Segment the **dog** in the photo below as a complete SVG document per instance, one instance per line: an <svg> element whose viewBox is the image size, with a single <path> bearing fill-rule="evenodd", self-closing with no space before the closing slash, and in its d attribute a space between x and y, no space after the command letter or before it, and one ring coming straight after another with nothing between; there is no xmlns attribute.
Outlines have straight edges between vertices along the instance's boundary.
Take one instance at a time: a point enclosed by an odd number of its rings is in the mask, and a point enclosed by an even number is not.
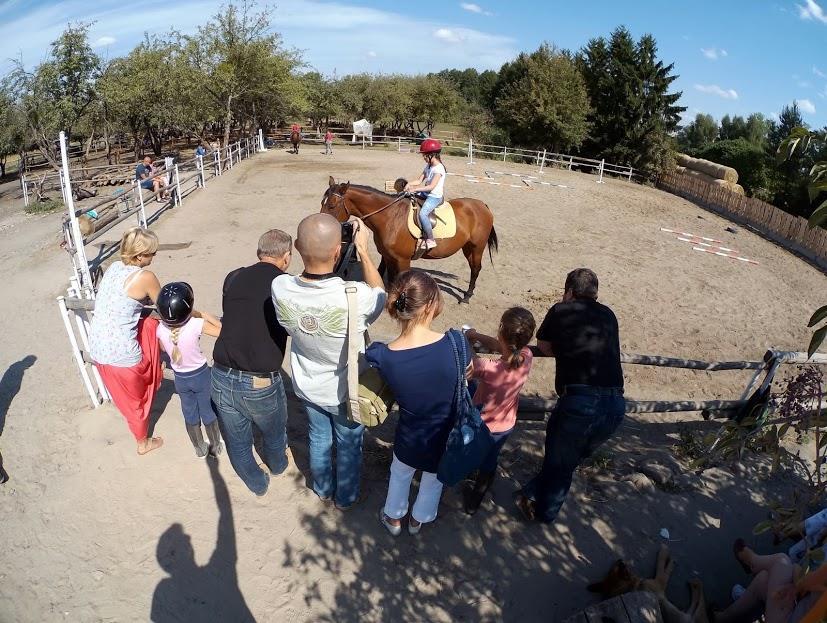
<svg viewBox="0 0 827 623"><path fill-rule="evenodd" d="M675 565L668 548L662 544L657 557L655 575L650 579L643 579L637 576L622 559L614 563L602 581L588 585L588 590L602 595L606 599L635 591L647 591L655 594L658 599L662 617L665 623L709 623L703 592L702 582L696 579L690 580L691 602L688 610L682 611L672 604L666 596L666 589Z"/></svg>

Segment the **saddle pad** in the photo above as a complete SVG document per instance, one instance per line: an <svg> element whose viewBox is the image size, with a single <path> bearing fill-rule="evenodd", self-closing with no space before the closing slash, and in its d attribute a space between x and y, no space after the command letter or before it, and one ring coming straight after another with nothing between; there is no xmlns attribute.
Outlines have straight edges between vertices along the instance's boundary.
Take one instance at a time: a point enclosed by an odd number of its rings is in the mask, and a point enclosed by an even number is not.
<svg viewBox="0 0 827 623"><path fill-rule="evenodd" d="M450 238L456 235L456 222L453 208L450 203L446 201L437 208L432 214L436 216L436 224L433 229L434 237L436 239ZM408 211L408 227L409 231L414 238L421 238L421 228L416 215L418 208L411 206Z"/></svg>

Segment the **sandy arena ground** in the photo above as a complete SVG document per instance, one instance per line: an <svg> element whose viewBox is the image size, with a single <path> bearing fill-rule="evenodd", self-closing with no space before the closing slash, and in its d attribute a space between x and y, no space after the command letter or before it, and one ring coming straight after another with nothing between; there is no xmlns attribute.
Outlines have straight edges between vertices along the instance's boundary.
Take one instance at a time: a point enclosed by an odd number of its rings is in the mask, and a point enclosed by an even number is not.
<svg viewBox="0 0 827 623"><path fill-rule="evenodd" d="M511 491L539 465L543 426L524 422L509 445L493 497L472 520L462 514L460 492L445 491L439 519L415 537L390 538L375 519L385 494L392 426L372 432L365 455L363 504L346 514L324 509L298 471L274 480L266 497L255 499L237 478L224 455L217 464L194 460L169 376L158 399L156 430L167 442L161 450L139 458L124 421L111 405L92 411L76 371L54 299L64 291L70 271L68 257L57 247L59 215L26 217L7 196L0 212L0 268L6 293L0 302L3 333L0 355L0 444L9 482L0 486L0 621L147 621L153 608L174 608L176 593L193 591L204 604L204 621L219 611L238 621L247 609L257 621L557 621L596 600L584 588L622 556L643 574L652 568L661 528L668 528L677 567L669 593L678 606L688 603L687 578L701 577L709 600L725 605L731 583L746 580L729 552L732 539L765 518L765 502L789 491L789 477L768 477L762 461L749 461L744 470L712 469L691 490L642 493L613 478L644 456L678 467L670 452L684 420L699 434L715 428L694 414L631 416L603 454L612 460L604 468L580 472L558 522L549 528L517 522L510 503ZM417 264L444 281L448 301L438 329L469 323L494 332L500 312L512 304L528 306L539 320L559 297L567 270L588 265L601 277L600 298L617 312L624 351L717 360L759 358L769 346L801 350L810 338L805 324L811 311L824 302L825 276L780 248L747 231L725 232L727 222L667 193L617 180L598 185L592 175L549 170L543 178L569 186L520 190L448 179L448 195L480 197L492 207L501 247L492 267L487 258L471 305L458 305L453 293L466 287L469 271L462 256ZM384 180L413 175L422 167L418 155L339 149L331 159L307 145L298 157L276 149L247 161L186 199L183 208L164 214L154 227L163 243L193 243L187 249L160 252L152 265L162 282L184 278L194 286L198 306L219 314L221 283L228 270L254 262L257 237L273 226L293 233L300 218L317 210L329 176L382 187ZM627 396L645 399L738 398L747 377L739 372L704 373L626 366ZM667 227L720 239L761 264L751 265L694 251L658 228ZM307 469L305 417L291 400L290 431L298 466ZM553 385L553 361L539 361L526 391L548 395ZM446 159L450 172L483 174L484 169L531 171L490 161L468 167L459 157ZM391 337L395 326L383 317L373 333Z"/></svg>

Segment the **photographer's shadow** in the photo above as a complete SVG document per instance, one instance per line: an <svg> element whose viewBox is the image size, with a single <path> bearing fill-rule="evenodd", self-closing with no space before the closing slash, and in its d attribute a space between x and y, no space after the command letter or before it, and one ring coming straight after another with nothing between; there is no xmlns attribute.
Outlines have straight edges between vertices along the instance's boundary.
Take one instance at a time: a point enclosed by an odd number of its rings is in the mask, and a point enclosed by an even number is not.
<svg viewBox="0 0 827 623"><path fill-rule="evenodd" d="M155 622L188 621L223 621L246 622L255 620L244 599L239 587L236 567L238 555L232 509L226 484L218 471L217 460L207 459L207 463L212 480L219 513L216 547L207 564L201 567L196 564L191 540L179 523L170 526L160 537L156 551L159 565L170 575L159 583L153 594L150 619Z"/></svg>

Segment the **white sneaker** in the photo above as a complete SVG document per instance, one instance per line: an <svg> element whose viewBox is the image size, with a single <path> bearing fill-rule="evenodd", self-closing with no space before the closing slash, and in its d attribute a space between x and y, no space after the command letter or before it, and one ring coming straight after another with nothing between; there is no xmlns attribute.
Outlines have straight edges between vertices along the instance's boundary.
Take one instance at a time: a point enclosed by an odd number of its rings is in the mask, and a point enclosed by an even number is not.
<svg viewBox="0 0 827 623"><path fill-rule="evenodd" d="M425 248L428 250L435 248L437 244L435 240L430 239L425 241Z"/></svg>
<svg viewBox="0 0 827 623"><path fill-rule="evenodd" d="M420 522L415 526L410 522L415 521L411 516L408 523L408 533L411 535L415 535L419 533L421 529L423 524Z"/></svg>
<svg viewBox="0 0 827 623"><path fill-rule="evenodd" d="M387 517L384 511L384 507L379 509L379 519L382 524L392 536L396 537L400 535L402 530L401 525L395 525L389 522Z"/></svg>

